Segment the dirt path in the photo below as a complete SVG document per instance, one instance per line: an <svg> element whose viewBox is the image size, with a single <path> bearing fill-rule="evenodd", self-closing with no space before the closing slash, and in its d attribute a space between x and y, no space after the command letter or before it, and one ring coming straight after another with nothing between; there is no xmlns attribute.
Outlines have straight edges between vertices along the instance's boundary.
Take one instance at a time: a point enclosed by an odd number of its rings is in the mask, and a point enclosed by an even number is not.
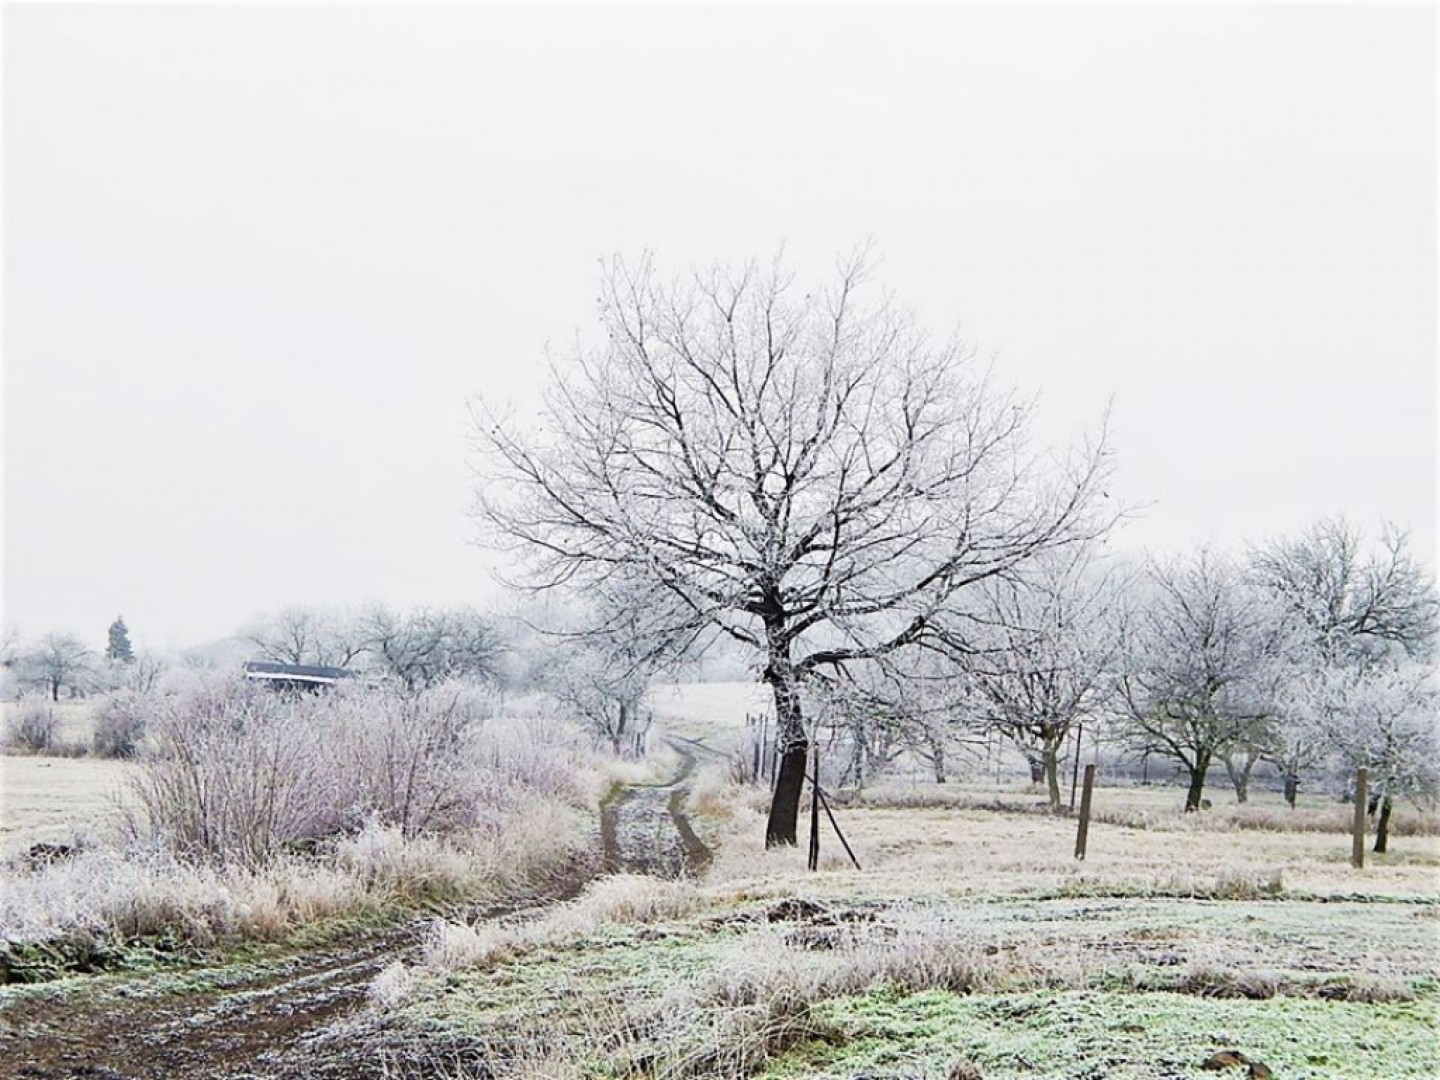
<svg viewBox="0 0 1440 1080"><path fill-rule="evenodd" d="M162 990L145 976L97 986L80 998L38 996L0 1008L0 1077L58 1080L86 1077L101 1080L296 1080L300 1078L364 1078L416 1074L415 1047L391 1046L383 1022L362 1008L370 982L389 962L413 956L429 919L419 916L398 928L277 959L219 989ZM697 873L711 858L682 809L696 761L690 749L672 743L683 761L678 775L667 783L621 789L601 807L602 871L676 876ZM479 917L498 917L538 908L576 894L590 875L582 872L541 900L479 912ZM445 1055L443 1048L429 1048L424 1053Z"/></svg>
<svg viewBox="0 0 1440 1080"><path fill-rule="evenodd" d="M694 751L674 740L668 742L681 758L681 767L675 778L660 784L627 786L610 798L602 808L601 833L603 866L606 873L633 873L667 877L692 876L707 866L712 855L695 832L683 808L696 763Z"/></svg>

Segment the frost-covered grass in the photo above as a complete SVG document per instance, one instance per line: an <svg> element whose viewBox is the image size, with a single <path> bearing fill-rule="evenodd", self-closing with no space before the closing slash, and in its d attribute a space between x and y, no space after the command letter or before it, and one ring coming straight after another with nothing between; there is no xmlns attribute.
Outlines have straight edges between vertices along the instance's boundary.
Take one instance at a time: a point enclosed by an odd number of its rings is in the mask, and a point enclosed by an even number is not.
<svg viewBox="0 0 1440 1080"><path fill-rule="evenodd" d="M128 796L127 782L136 767L130 762L92 758L66 758L26 755L0 755L0 860L36 843L69 842L79 834L101 836L118 831L117 808Z"/></svg>
<svg viewBox="0 0 1440 1080"><path fill-rule="evenodd" d="M686 890L685 903L669 909L649 907L639 922L629 905L613 920L596 909L594 920L570 933L547 934L544 919L526 926L475 928L457 966L437 954L421 965L390 968L374 988L375 1003L424 1037L485 1045L513 1076L531 1076L537 1047L574 1068L550 1076L798 1077L945 1076L950 1065L970 1062L985 1076L1201 1075L1207 1056L1232 1046L1259 1060L1290 1066L1328 1063L1321 1076L1428 1076L1435 1063L1437 958L1417 947L1434 923L1409 905L1349 904L1324 909L1325 934L1311 932L1318 913L1266 902L994 900L984 905L937 898L921 903L856 896L817 898L802 891L709 886ZM1387 1036L1346 1047L1370 1025Z"/></svg>
<svg viewBox="0 0 1440 1080"><path fill-rule="evenodd" d="M1228 1048L1269 1065L1277 1077L1429 1077L1439 1067L1436 1007L1440 1002L1440 843L1414 836L1358 874L1349 868L1346 838L1322 833L1189 827L1182 832L1096 824L1088 860L1075 863L1071 819L971 808L841 807L836 812L866 870L853 871L827 832L820 875L804 871L804 850L763 851L763 793L728 786L715 768L698 777L688 805L718 855L709 873L695 883L616 878L539 918L438 927L421 962L390 969L374 988L374 1006L418 1038L471 1049L514 1078L624 1076L851 1080L855 1077L970 1078L1206 1077L1206 1058Z"/></svg>

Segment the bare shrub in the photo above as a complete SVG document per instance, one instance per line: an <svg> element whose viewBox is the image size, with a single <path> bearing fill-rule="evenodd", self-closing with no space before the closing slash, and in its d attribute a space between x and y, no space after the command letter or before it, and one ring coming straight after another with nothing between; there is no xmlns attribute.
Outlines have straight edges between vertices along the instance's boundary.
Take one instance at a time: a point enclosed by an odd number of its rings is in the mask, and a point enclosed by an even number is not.
<svg viewBox="0 0 1440 1080"><path fill-rule="evenodd" d="M0 899L0 938L31 943L87 935L127 939L161 933L198 945L231 937L276 938L313 919L382 909L398 903L495 900L587 876L598 866L584 808L589 806L588 761L574 731L538 718L497 717L486 699L467 690L441 688L409 696L360 688L316 696L286 696L232 680L199 679L178 693L148 700L147 750L131 777L135 804L127 808L128 844L52 865L17 865Z"/></svg>
<svg viewBox="0 0 1440 1080"><path fill-rule="evenodd" d="M91 741L91 753L100 758L127 759L135 757L144 739L148 706L146 697L134 691L122 690L102 698L93 711L93 729Z"/></svg>
<svg viewBox="0 0 1440 1080"><path fill-rule="evenodd" d="M690 882L627 874L609 876L594 883L573 903L555 913L553 921L591 928L597 924L640 924L684 917L704 907L706 902L702 891Z"/></svg>
<svg viewBox="0 0 1440 1080"><path fill-rule="evenodd" d="M143 813L142 830L179 853L259 865L285 849L357 833L372 822L407 839L472 830L491 834L511 820L516 809L540 797L574 805L584 798L570 737L558 725L496 717L486 697L467 687L443 687L413 695L353 687L314 697L288 697L230 680L161 702L151 726L153 748L135 785Z"/></svg>
<svg viewBox="0 0 1440 1080"><path fill-rule="evenodd" d="M133 783L147 829L155 838L177 854L234 860L253 867L276 855L285 844L338 832L339 823L329 813L334 801L333 769L323 769L320 734L302 713L307 711L265 690L232 680L161 702L151 726L154 751Z"/></svg>
<svg viewBox="0 0 1440 1080"><path fill-rule="evenodd" d="M199 946L235 936L274 940L303 922L343 913L355 913L378 905L379 898L367 897L357 882L331 867L284 860L262 871L181 862L163 851L115 851L98 848L63 861L7 876L6 888L0 891L0 936L14 942L36 942L91 934L124 941L163 933Z"/></svg>
<svg viewBox="0 0 1440 1080"><path fill-rule="evenodd" d="M48 702L32 699L16 703L7 712L4 728L4 741L6 748L26 753L41 754L54 749L59 742L60 720L59 715Z"/></svg>

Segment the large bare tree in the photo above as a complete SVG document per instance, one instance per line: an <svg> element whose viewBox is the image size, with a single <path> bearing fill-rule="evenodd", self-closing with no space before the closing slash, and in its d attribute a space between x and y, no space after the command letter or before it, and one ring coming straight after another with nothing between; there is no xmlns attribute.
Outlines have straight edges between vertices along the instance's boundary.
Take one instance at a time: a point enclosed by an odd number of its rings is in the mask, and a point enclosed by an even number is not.
<svg viewBox="0 0 1440 1080"><path fill-rule="evenodd" d="M892 654L926 639L940 610L962 589L1013 571L1039 553L1099 530L1091 508L1108 463L1102 440L1073 455L1041 460L1028 447L1029 404L993 386L987 371L957 342L936 344L891 302L868 299L862 257L843 262L827 286L805 291L778 265L719 268L668 283L658 280L649 261L608 265L598 306L606 343L556 361L538 424L522 425L482 402L475 409L477 512L492 542L524 556L529 587L600 583L619 577L647 579L674 597L693 624L755 649L762 678L774 695L781 762L767 827L767 844L794 844L808 742L801 689L818 674Z"/></svg>
<svg viewBox="0 0 1440 1080"><path fill-rule="evenodd" d="M496 679L504 645L501 635L488 619L469 609L440 610L421 608L402 613L378 604L367 609L354 632L369 671L388 676L411 692L439 685L450 678L486 682Z"/></svg>
<svg viewBox="0 0 1440 1080"><path fill-rule="evenodd" d="M299 665L346 667L353 663L366 651L367 642L360 624L346 612L298 607L289 607L263 619L245 633L245 639L257 648L266 660Z"/></svg>

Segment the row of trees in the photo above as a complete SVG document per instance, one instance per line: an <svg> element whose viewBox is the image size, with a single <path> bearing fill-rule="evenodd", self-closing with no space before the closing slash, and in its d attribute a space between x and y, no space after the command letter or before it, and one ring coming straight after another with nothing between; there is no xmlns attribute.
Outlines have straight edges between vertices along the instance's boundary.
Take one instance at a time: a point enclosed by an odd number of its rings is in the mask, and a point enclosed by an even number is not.
<svg viewBox="0 0 1440 1080"><path fill-rule="evenodd" d="M494 621L468 609L415 609L403 611L376 604L358 614L294 607L254 622L240 637L250 657L288 663L353 668L384 679L412 693L456 679L484 683L498 678L505 642ZM167 668L206 667L205 649L167 658L134 649L124 619L118 617L108 630L106 649L97 653L75 634L55 631L29 643L13 633L6 637L0 661L19 691L40 691L53 701L118 689L150 691L163 679Z"/></svg>
<svg viewBox="0 0 1440 1080"><path fill-rule="evenodd" d="M284 663L352 668L386 678L412 692L457 679L476 682L488 682L497 678L505 647L503 638L493 621L471 610L419 608L401 612L383 605L373 605L358 614L298 607L288 608L251 626L243 636L261 658Z"/></svg>
<svg viewBox="0 0 1440 1080"><path fill-rule="evenodd" d="M1321 521L1299 536L1265 544L1236 559L1203 549L1187 556L1127 566L1074 553L1037 559L1024 574L983 586L975 594L966 649L948 655L919 653L886 668L871 668L823 697L828 718L848 739L852 754L880 765L900 750L930 761L943 781L943 747L1006 739L1024 754L1058 810L1061 750L1083 724L1129 754L1171 761L1187 781L1186 809L1200 808L1212 768L1223 765L1241 803L1246 800L1253 768L1266 760L1282 775L1292 804L1302 776L1324 769L1370 769L1384 827L1393 796L1435 794L1440 748L1433 669L1437 603L1431 579L1394 531L1367 549L1362 533L1339 521Z"/></svg>
<svg viewBox="0 0 1440 1080"><path fill-rule="evenodd" d="M518 557L526 589L621 600L642 657L723 639L746 651L774 698L779 768L767 826L767 844L793 844L814 710L851 727L858 768L872 746L902 747L930 758L942 777L948 736L977 724L1005 732L1032 755L1058 805L1057 753L1074 723L1099 714L1135 749L1172 756L1191 776L1186 805L1198 806L1212 761L1223 760L1242 777L1263 754L1284 758L1297 771L1318 746L1374 762L1405 741L1377 713L1402 711L1407 734L1432 690L1427 668L1435 615L1434 591L1397 536L1374 558L1346 526L1332 522L1238 562L1207 552L1126 572L1098 570L1104 538L1122 516L1105 491L1112 461L1103 429L1069 453L1038 453L1029 442L1030 403L997 385L989 368L957 341L934 342L885 296L871 298L864 256L842 262L828 285L802 291L782 265L723 267L664 282L648 260L607 266L599 305L604 341L556 360L541 412L528 423L483 400L474 409L476 512L489 544ZM1383 783L1388 793L1408 784L1398 764Z"/></svg>

